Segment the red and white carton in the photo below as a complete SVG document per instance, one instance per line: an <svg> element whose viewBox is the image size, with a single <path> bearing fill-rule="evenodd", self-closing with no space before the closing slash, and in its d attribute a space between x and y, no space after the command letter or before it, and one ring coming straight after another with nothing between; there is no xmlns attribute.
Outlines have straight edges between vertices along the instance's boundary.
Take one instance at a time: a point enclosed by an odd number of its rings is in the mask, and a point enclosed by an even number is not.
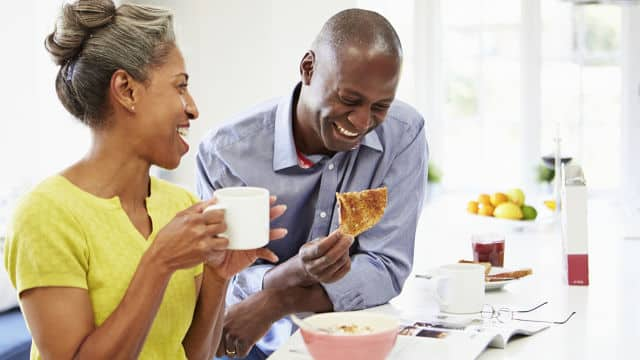
<svg viewBox="0 0 640 360"><path fill-rule="evenodd" d="M561 206L561 222L563 246L566 259L567 278L569 285L589 285L588 249L587 197L587 188L583 172L581 167L577 165L564 165L562 173Z"/></svg>

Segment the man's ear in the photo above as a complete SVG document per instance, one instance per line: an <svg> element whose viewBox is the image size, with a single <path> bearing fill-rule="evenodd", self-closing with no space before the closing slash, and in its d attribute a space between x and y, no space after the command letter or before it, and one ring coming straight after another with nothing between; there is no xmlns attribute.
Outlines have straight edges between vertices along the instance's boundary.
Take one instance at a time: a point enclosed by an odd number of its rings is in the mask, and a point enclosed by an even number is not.
<svg viewBox="0 0 640 360"><path fill-rule="evenodd" d="M115 106L120 105L128 111L131 112L135 112L135 105L138 99L139 93L138 89L139 83L132 78L125 70L119 69L112 74L110 85L110 90Z"/></svg>
<svg viewBox="0 0 640 360"><path fill-rule="evenodd" d="M305 53L300 63L300 68L301 80L304 85L309 85L313 74L315 65L316 59L315 53L311 50L310 50Z"/></svg>

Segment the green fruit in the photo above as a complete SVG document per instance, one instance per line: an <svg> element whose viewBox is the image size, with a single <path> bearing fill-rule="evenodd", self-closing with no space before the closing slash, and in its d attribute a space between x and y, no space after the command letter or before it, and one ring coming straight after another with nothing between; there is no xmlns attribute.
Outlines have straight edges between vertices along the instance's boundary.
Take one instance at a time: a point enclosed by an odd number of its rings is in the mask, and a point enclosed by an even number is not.
<svg viewBox="0 0 640 360"><path fill-rule="evenodd" d="M525 205L524 204L525 200L525 196L524 192L520 189L519 188L515 188L508 191L506 193L508 197L509 201L510 201L519 206Z"/></svg>
<svg viewBox="0 0 640 360"><path fill-rule="evenodd" d="M517 205L511 202L507 202L499 205L495 208L493 215L498 218L509 219L514 220L518 220L522 219L523 215L522 209Z"/></svg>
<svg viewBox="0 0 640 360"><path fill-rule="evenodd" d="M533 207L528 205L524 205L522 208L523 218L521 219L526 220L534 220L537 216L537 210Z"/></svg>

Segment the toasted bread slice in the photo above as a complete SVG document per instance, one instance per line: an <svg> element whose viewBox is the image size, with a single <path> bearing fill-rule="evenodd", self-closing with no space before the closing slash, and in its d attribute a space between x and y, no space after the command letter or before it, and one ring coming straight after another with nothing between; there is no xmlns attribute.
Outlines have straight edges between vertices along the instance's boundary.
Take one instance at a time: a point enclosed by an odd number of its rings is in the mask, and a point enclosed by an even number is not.
<svg viewBox="0 0 640 360"><path fill-rule="evenodd" d="M387 187L372 189L357 192L335 193L339 204L339 216L340 229L343 233L354 237L371 228L379 222L384 214L387 203Z"/></svg>
<svg viewBox="0 0 640 360"><path fill-rule="evenodd" d="M489 273L492 267L491 263L489 262L478 262L467 260L462 259L458 261L458 263L473 264L478 264L484 266L485 268L484 272L486 277Z"/></svg>
<svg viewBox="0 0 640 360"><path fill-rule="evenodd" d="M491 279L501 280L506 279L518 279L532 274L533 273L532 269L528 268L524 269L522 269L509 272L504 272L496 274L488 275L487 277Z"/></svg>

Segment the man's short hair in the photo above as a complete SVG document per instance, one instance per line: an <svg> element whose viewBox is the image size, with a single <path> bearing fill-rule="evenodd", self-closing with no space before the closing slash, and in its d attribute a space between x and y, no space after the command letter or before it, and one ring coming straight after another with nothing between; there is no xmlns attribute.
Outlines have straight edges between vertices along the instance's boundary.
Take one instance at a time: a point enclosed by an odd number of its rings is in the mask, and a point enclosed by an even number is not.
<svg viewBox="0 0 640 360"><path fill-rule="evenodd" d="M401 58L402 56L402 48L400 40L395 30L389 21L381 15L372 11L361 9L346 9L334 15L326 22L317 36L313 43L312 48L316 50L326 45L335 52L349 45L364 46L369 46L373 50Z"/></svg>

